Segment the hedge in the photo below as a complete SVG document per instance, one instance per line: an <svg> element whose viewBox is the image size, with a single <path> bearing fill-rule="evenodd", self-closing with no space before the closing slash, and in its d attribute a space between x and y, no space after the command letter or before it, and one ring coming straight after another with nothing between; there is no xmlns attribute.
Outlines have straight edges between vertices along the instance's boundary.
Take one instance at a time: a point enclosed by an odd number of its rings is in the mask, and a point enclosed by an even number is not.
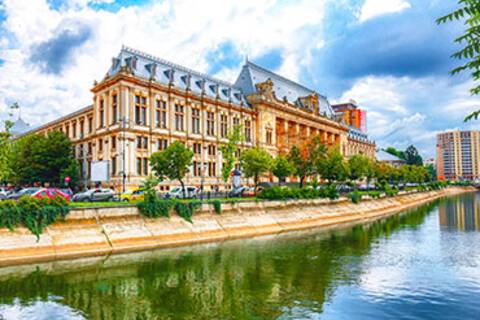
<svg viewBox="0 0 480 320"><path fill-rule="evenodd" d="M67 201L63 197L58 197L51 199L47 198L39 199L31 197L23 197L16 201L12 200L0 201L0 229L5 227L12 231L17 227L21 226L25 227L33 233L36 236L38 241L45 228L59 219L64 219L68 214L70 209Z"/></svg>

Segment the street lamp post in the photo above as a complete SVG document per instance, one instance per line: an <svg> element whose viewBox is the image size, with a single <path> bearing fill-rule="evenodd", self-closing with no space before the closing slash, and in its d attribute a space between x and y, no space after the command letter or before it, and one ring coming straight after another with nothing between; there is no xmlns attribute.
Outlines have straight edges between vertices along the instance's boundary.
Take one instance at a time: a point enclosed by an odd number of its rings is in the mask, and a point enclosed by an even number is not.
<svg viewBox="0 0 480 320"><path fill-rule="evenodd" d="M127 120L125 116L124 116L121 121L122 125L122 192L125 193L126 191L126 181L127 177L126 170L126 149L128 145L127 141L126 140L126 131L130 124L130 121Z"/></svg>

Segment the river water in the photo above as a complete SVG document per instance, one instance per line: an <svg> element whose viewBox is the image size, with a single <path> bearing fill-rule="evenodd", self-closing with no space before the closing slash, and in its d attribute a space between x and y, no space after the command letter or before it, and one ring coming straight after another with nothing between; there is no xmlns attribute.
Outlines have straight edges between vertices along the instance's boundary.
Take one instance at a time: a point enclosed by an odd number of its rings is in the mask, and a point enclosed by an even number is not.
<svg viewBox="0 0 480 320"><path fill-rule="evenodd" d="M0 269L0 319L480 319L480 194L468 194L438 201L403 214L370 224L341 230L320 231L238 241L180 249L166 250Z"/></svg>

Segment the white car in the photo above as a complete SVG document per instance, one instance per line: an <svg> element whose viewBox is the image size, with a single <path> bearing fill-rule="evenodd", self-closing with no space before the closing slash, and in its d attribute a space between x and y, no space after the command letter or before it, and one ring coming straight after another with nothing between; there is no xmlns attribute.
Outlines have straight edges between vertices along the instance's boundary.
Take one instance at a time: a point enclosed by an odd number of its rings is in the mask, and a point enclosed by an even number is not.
<svg viewBox="0 0 480 320"><path fill-rule="evenodd" d="M179 199L183 199L184 197L184 193L183 192L182 187L176 187L171 190L165 195L166 198ZM186 196L185 198L197 198L199 193L199 189L195 187L191 186L185 186L185 192Z"/></svg>
<svg viewBox="0 0 480 320"><path fill-rule="evenodd" d="M0 201L2 200L6 200L8 197L9 192L8 192L6 188L0 188Z"/></svg>

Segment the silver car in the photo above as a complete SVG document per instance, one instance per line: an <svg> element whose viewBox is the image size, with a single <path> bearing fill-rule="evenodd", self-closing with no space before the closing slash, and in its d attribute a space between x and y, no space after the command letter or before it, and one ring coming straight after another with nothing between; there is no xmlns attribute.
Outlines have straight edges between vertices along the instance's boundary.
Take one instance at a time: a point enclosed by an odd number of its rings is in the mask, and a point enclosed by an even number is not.
<svg viewBox="0 0 480 320"><path fill-rule="evenodd" d="M109 189L92 189L81 193L76 194L72 197L72 201L77 202L91 202L110 201L114 200L115 194L113 190Z"/></svg>

